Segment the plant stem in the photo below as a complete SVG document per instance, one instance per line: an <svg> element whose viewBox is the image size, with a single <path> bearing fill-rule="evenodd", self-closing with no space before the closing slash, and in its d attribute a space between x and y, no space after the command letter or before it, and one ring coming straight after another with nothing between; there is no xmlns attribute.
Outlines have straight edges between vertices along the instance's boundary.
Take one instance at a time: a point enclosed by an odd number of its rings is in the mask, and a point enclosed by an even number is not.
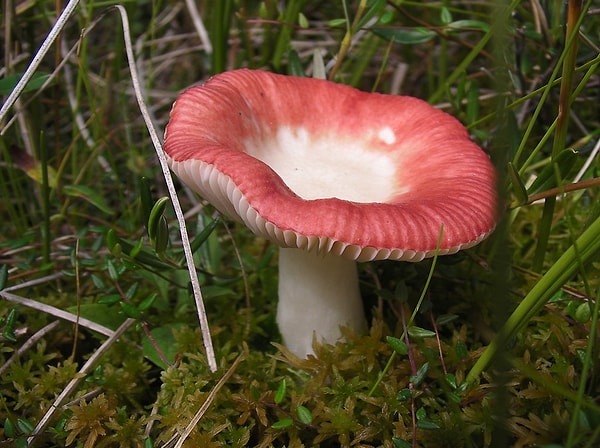
<svg viewBox="0 0 600 448"><path fill-rule="evenodd" d="M352 24L349 23L349 18L347 14L346 5L344 0L344 7L347 17L346 16L347 26L346 33L341 43L339 52L337 54L335 63L329 75L329 80L334 80L337 73L343 61L345 56L349 50L352 42L352 37L356 31L357 26L364 11L367 3L366 0L361 0Z"/></svg>
<svg viewBox="0 0 600 448"><path fill-rule="evenodd" d="M578 269L600 250L600 216L589 226L566 252L554 263L543 277L538 281L511 315L502 328L474 365L467 376L467 382L474 382L485 369L489 367L498 354L520 330L533 318L552 296L558 290L576 273Z"/></svg>
<svg viewBox="0 0 600 448"><path fill-rule="evenodd" d="M271 62L278 71L281 67L283 56L289 48L289 43L293 29L291 25L292 24L297 22L298 15L300 12L304 3L304 0L292 0L287 5L284 14L283 23L277 39L277 41Z"/></svg>
<svg viewBox="0 0 600 448"><path fill-rule="evenodd" d="M219 0L214 3L214 7L212 25L212 41L213 45L212 60L212 66L211 68L212 74L217 74L226 70L227 66L227 59L229 32L232 4L232 0Z"/></svg>
<svg viewBox="0 0 600 448"><path fill-rule="evenodd" d="M573 82L573 77L575 70L578 42L577 38L581 21L583 0L571 0L568 4L568 11L566 33L565 57L562 68L562 78L559 97L559 105L552 152L552 161L564 149L566 144ZM556 202L556 198L553 196L546 199L539 228L538 241L533 262L533 270L539 272L542 268L548 244ZM557 179L558 184L562 184L562 179Z"/></svg>

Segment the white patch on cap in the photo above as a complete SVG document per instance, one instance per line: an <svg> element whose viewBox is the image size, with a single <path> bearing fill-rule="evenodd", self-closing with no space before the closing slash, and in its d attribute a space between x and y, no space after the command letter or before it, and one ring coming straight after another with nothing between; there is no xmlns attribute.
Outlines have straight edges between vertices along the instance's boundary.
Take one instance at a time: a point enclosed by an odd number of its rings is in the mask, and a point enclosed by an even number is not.
<svg viewBox="0 0 600 448"><path fill-rule="evenodd" d="M397 180L397 161L391 153L376 150L367 138L363 141L338 135L315 136L310 134L305 128L294 128L284 126L279 128L274 138L262 141L252 140L245 143L247 153L267 164L279 175L290 189L305 200L316 199L335 198L362 203L386 203L398 193ZM384 142L391 144L396 140L392 129L385 127L377 134Z"/></svg>
<svg viewBox="0 0 600 448"><path fill-rule="evenodd" d="M385 143L389 145L394 144L396 141L396 136L393 130L389 127L384 127L379 131L377 135L380 140Z"/></svg>

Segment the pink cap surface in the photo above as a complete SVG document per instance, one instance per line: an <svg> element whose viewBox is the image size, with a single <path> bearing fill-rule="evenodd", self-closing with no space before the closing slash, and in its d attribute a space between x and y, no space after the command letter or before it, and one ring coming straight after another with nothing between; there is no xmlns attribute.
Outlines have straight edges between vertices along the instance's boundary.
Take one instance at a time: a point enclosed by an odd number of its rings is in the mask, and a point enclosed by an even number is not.
<svg viewBox="0 0 600 448"><path fill-rule="evenodd" d="M453 117L416 98L366 93L350 87L323 80L286 76L251 70L236 70L217 75L201 86L193 87L181 94L174 105L166 131L164 148L171 167L177 176L226 215L244 222L253 232L277 242L281 246L329 252L359 261L382 259L417 261L434 255L442 224L443 232L440 254L449 254L475 245L489 235L495 226L496 208L495 173L488 156L470 140L465 127Z"/></svg>

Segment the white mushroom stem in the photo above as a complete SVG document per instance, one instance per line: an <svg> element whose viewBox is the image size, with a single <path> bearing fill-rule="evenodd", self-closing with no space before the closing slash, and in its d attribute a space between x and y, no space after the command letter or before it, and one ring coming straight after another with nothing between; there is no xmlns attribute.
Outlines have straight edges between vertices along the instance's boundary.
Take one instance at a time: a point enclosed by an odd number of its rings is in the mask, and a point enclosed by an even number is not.
<svg viewBox="0 0 600 448"><path fill-rule="evenodd" d="M290 248L281 248L279 254L279 299L277 313L277 321L284 343L288 349L298 356L303 357L314 353L312 346L314 333L319 342L334 343L341 339L340 325L359 331L367 328L359 288L356 262L340 257Z"/></svg>

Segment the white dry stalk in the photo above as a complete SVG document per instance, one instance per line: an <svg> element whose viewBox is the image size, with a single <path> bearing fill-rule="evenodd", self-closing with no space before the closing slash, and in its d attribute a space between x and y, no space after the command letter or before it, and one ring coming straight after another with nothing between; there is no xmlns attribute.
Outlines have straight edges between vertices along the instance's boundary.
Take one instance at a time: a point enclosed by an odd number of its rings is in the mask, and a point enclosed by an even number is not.
<svg viewBox="0 0 600 448"><path fill-rule="evenodd" d="M596 157L600 151L600 140L599 138L593 149L588 157L584 163L584 164L573 180L573 183L576 183L580 181L586 173L592 163L596 158Z"/></svg>
<svg viewBox="0 0 600 448"><path fill-rule="evenodd" d="M101 334L111 337L114 333L114 331L97 323L77 315L43 303L30 299L10 293L5 290L0 291L0 297L1 297L10 302L16 303L42 312L79 325Z"/></svg>
<svg viewBox="0 0 600 448"><path fill-rule="evenodd" d="M318 79L326 79L326 71L324 63L323 56L320 49L316 48L313 52L313 72L312 77Z"/></svg>
<svg viewBox="0 0 600 448"><path fill-rule="evenodd" d="M115 5L121 16L125 47L133 86L138 104L160 163L171 200L179 224L182 242L198 315L209 367L212 372L216 372L217 366L204 304L188 235L184 216L174 185L173 181L161 143L146 106L142 89L137 73L127 13L121 5Z"/></svg>
<svg viewBox="0 0 600 448"><path fill-rule="evenodd" d="M41 62L63 29L78 5L79 0L69 0L69 1L53 26L37 52L35 54L22 77L17 83L0 109L0 123L4 122L7 114L10 109L19 97L39 66Z"/></svg>
<svg viewBox="0 0 600 448"><path fill-rule="evenodd" d="M211 54L213 50L208 34L197 8L196 1L192 0L185 0L185 3L195 28L206 53Z"/></svg>
<svg viewBox="0 0 600 448"><path fill-rule="evenodd" d="M49 282L63 277L65 275L61 272L57 272L57 273L37 278L30 280L11 286L5 287L1 292L10 292L32 287L41 284ZM19 251L10 251L10 254L17 253ZM30 249L31 249L31 246L25 246ZM8 252L5 252L4 255L8 255Z"/></svg>
<svg viewBox="0 0 600 448"><path fill-rule="evenodd" d="M69 57L72 54L77 50L77 44L66 54L53 70L48 77L36 91L30 97L27 101L23 103L22 108L23 110L31 103L56 79L58 72L65 68ZM3 135L12 125L19 115L18 112L4 124L4 123L1 119L0 122L5 125L0 130L0 135ZM23 76L24 81L24 85L26 85L32 77L35 71L31 72L29 76L27 70ZM85 30L82 34L83 36L92 29L95 24L93 21ZM12 61L14 65L21 61L21 59ZM8 103L8 98L6 103ZM16 100L18 100L17 96Z"/></svg>
<svg viewBox="0 0 600 448"><path fill-rule="evenodd" d="M114 6L120 14L123 27L124 40L131 78L137 102L159 160L180 229L181 237L199 320L209 368L213 372L217 371L217 366L209 327L198 278L195 268L191 247L186 227L184 216L174 185L156 128L151 119L145 100L137 70L133 50L127 13L121 5ZM79 0L70 0L65 7L27 68L25 72L0 109L0 123L3 122L9 110L15 103L39 66L41 62L63 29L78 5Z"/></svg>
<svg viewBox="0 0 600 448"><path fill-rule="evenodd" d="M390 94L395 95L400 95L402 90L402 86L406 78L407 72L408 74L409 65L403 62L399 62L393 72L391 86L390 90Z"/></svg>

